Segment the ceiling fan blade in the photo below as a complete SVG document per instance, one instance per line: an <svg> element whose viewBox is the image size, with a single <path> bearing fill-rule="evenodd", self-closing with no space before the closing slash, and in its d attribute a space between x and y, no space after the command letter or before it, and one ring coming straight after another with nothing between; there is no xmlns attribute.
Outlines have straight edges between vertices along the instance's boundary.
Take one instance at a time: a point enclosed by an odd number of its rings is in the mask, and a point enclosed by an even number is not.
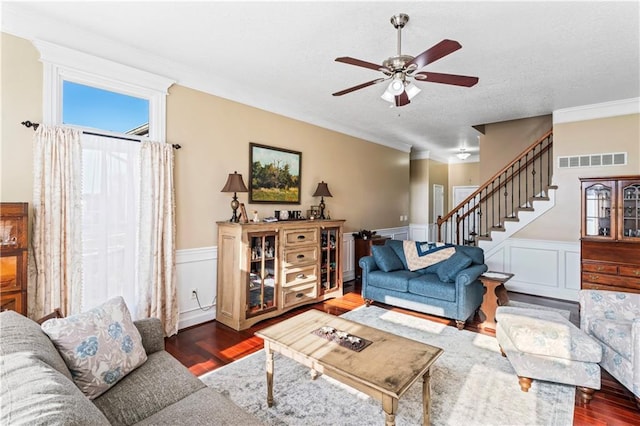
<svg viewBox="0 0 640 426"><path fill-rule="evenodd" d="M410 101L406 92L407 91L403 91L400 95L396 96L395 97L395 103L396 107L400 107L406 105L410 103Z"/></svg>
<svg viewBox="0 0 640 426"><path fill-rule="evenodd" d="M466 76L459 75L438 73L430 72L420 72L413 75L416 81L438 83L468 87L471 87L478 83L479 79L478 77Z"/></svg>
<svg viewBox="0 0 640 426"><path fill-rule="evenodd" d="M341 96L348 93L367 87L381 82L385 80L384 78L379 78L356 86L354 86L332 94L334 96Z"/></svg>
<svg viewBox="0 0 640 426"><path fill-rule="evenodd" d="M407 66L416 65L415 69L419 69L442 58L443 57L452 53L462 47L457 41L446 39L442 40L442 41L415 57Z"/></svg>
<svg viewBox="0 0 640 426"><path fill-rule="evenodd" d="M375 70L385 70L384 66L365 61L349 57L339 57L335 59L336 62L340 62L352 65L358 66Z"/></svg>

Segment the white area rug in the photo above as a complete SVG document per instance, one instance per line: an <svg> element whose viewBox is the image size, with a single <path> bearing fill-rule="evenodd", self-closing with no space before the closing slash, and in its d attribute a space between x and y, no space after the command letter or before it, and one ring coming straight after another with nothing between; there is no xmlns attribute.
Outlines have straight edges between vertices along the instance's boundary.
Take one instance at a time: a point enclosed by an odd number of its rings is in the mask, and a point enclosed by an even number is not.
<svg viewBox="0 0 640 426"><path fill-rule="evenodd" d="M431 425L572 425L575 393L575 387L538 381L534 381L528 393L521 392L515 373L507 359L501 356L495 338L463 330L377 307L361 307L342 316L348 319L442 348L444 352L432 367L432 382ZM204 383L226 395L237 404L269 424L276 425L384 425L384 415L380 403L325 376L310 381L308 369L289 359L276 354L274 381L274 407L268 408L266 402L265 356L263 350L202 376ZM398 425L422 425L422 383L418 380L400 400L396 421Z"/></svg>

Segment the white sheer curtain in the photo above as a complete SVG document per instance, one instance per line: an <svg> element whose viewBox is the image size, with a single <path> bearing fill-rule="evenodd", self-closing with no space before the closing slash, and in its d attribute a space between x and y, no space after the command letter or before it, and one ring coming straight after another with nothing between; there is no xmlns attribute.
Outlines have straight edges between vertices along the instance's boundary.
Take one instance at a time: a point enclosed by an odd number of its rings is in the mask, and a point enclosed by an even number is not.
<svg viewBox="0 0 640 426"><path fill-rule="evenodd" d="M137 273L138 253L138 225L140 173L140 144L130 141L84 134L82 138L82 203L83 209L82 232L83 254L83 294L81 307L83 311L100 304L112 297L119 295L123 296L134 318L140 318L140 313L136 309L139 303L139 295L143 292L138 287Z"/></svg>
<svg viewBox="0 0 640 426"><path fill-rule="evenodd" d="M139 281L144 284L141 288L143 292L139 306L145 316L152 316L162 319L166 336L177 334L178 320L178 312L175 267L175 210L173 172L174 162L172 144L145 141L141 143L141 181L139 242L140 246L139 271Z"/></svg>
<svg viewBox="0 0 640 426"><path fill-rule="evenodd" d="M29 264L28 293L28 316L35 319L40 318L59 307L65 315L79 312L81 303L82 260L81 229L81 176L82 154L79 131L69 128L41 125L36 131L34 139L34 168L32 245Z"/></svg>

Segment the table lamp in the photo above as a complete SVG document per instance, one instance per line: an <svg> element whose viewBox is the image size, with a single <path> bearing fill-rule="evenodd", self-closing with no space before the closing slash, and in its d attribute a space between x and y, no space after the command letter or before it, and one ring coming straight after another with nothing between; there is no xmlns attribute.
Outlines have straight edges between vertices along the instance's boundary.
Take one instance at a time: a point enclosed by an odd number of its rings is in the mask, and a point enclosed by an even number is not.
<svg viewBox="0 0 640 426"><path fill-rule="evenodd" d="M321 201L319 205L320 209L320 219L325 219L324 211L325 209L324 196L331 197L332 197L332 195L329 190L326 182L322 181L318 185L313 195L314 197L321 196Z"/></svg>
<svg viewBox="0 0 640 426"><path fill-rule="evenodd" d="M231 205L233 213L230 222L239 222L239 218L237 214L237 210L240 204L237 197L237 192L249 192L243 181L242 175L237 173L235 170L233 174L229 174L226 183L220 192L233 192L233 200L231 201Z"/></svg>

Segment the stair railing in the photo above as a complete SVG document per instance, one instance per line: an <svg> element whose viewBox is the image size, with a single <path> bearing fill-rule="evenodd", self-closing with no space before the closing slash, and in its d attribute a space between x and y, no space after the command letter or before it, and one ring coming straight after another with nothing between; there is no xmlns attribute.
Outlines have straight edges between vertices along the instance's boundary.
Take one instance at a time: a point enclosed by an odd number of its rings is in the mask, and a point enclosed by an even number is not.
<svg viewBox="0 0 640 426"><path fill-rule="evenodd" d="M551 129L535 142L443 217L437 216L438 241L461 245L476 245L479 239L489 239L492 230L504 230L504 221L518 221L518 211L532 210L532 202L536 199L545 199L552 180L553 164L552 146L553 142L553 132Z"/></svg>

